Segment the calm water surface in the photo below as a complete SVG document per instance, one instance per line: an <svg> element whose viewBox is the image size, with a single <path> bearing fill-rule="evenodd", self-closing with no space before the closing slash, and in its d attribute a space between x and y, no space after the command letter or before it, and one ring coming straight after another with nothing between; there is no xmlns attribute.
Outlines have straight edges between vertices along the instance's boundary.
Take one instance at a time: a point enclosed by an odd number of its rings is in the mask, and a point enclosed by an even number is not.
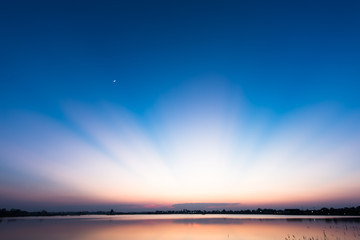
<svg viewBox="0 0 360 240"><path fill-rule="evenodd" d="M308 239L317 240L360 240L360 218L300 216L232 215L134 215L112 216L88 215L90 216L64 217L37 217L15 218L0 218L0 240L46 240L50 239L57 240L125 240L207 240L235 239L244 240L267 240L271 239L292 240L304 240Z"/></svg>

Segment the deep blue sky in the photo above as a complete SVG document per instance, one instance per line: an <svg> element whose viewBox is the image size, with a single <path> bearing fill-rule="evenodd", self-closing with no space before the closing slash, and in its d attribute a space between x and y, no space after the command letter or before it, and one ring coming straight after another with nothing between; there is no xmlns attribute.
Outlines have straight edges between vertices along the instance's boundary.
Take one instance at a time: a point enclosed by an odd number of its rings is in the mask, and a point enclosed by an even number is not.
<svg viewBox="0 0 360 240"><path fill-rule="evenodd" d="M47 112L56 110L60 99L77 99L91 102L106 99L123 104L140 113L154 102L158 95L189 79L216 75L226 78L233 84L240 86L251 102L282 112L301 105L322 101L336 101L347 107L359 107L360 45L360 3L356 1L1 1L1 56L1 108L32 108ZM111 83L114 78L119 82L115 89Z"/></svg>
<svg viewBox="0 0 360 240"><path fill-rule="evenodd" d="M7 197L0 202L5 207L40 206L47 202L63 209L73 204L138 206L142 208L167 207L178 204L226 204L244 206L339 206L358 204L360 188L359 142L360 134L360 1L256 1L186 1L91 1L40 1L2 0L0 4L0 182L0 194ZM190 169L202 169L200 177ZM287 175L287 181L278 178Z"/></svg>

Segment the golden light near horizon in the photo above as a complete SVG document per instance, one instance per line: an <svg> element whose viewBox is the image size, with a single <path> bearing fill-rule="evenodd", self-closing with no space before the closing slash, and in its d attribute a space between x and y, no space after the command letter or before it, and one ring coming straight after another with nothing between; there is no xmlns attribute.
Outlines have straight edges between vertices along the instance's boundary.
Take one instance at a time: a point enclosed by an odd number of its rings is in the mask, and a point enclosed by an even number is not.
<svg viewBox="0 0 360 240"><path fill-rule="evenodd" d="M358 1L266 1L262 0L240 1L95 1L20 1L1 1L0 14L1 36L0 75L0 209L22 209L26 211L92 211L112 209L123 212L190 208L213 209L301 208L340 208L360 206L360 44L360 6Z"/></svg>
<svg viewBox="0 0 360 240"><path fill-rule="evenodd" d="M55 204L134 204L142 208L149 206L168 207L180 203L237 203L239 207L309 205L319 203L354 202L360 195L360 171L357 159L359 155L360 129L354 123L359 113L337 114L341 110L330 104L321 104L300 109L279 117L266 111L257 109L246 103L246 99L230 98L239 94L228 88L214 96L212 88L201 95L196 95L198 89L185 88L160 98L148 116L148 128L129 111L111 103L102 103L95 106L73 102L64 103L63 109L68 120L66 124L46 116L30 112L21 112L10 114L1 121L2 126L19 129L15 133L3 127L1 141L3 145L2 157L7 159L6 168L15 175L8 177L9 186L2 186L1 191L11 198L35 202L49 201ZM44 184L38 185L38 180Z"/></svg>

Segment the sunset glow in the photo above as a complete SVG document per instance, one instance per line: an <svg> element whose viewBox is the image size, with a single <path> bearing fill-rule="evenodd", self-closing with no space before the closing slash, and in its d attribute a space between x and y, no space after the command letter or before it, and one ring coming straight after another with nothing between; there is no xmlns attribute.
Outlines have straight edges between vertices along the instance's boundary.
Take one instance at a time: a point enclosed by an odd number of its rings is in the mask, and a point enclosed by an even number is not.
<svg viewBox="0 0 360 240"><path fill-rule="evenodd" d="M147 120L152 123L146 127L130 112L119 106L107 103L90 106L71 102L63 105L67 124L37 113L19 112L8 114L2 124L2 156L9 160L4 164L10 173L6 180L10 183L2 189L9 196L32 202L44 202L75 204L87 203L126 204L138 204L142 208L149 206L169 207L177 203L239 203L236 207L259 206L274 206L324 203L329 204L341 200L350 201L360 197L360 170L357 160L359 155L360 127L354 127L359 116L354 112L338 114L341 110L330 104L321 104L298 109L279 117L264 114L254 107L245 104L245 100L238 99L237 106L227 96L237 94L229 89L226 95L212 97L205 95L192 95L185 91L169 96L155 104ZM262 116L250 118L251 113ZM163 107L162 102L170 103Z"/></svg>
<svg viewBox="0 0 360 240"><path fill-rule="evenodd" d="M335 21L330 17L338 7L327 6L315 13L305 6L301 8L280 4L270 10L262 4L226 4L221 6L184 3L187 7L165 5L142 7L123 2L102 8L91 2L79 16L65 5L42 7L29 6L30 11L17 9L14 14L24 16L18 21L31 21L23 28L9 15L5 15L14 24L4 29L10 37L2 45L9 45L7 68L0 74L2 91L0 113L0 207L29 209L98 210L114 208L119 211L133 211L185 208L218 209L240 209L264 207L281 208L292 207L303 208L356 206L360 204L360 150L359 45L347 40L360 38L350 27L341 27L342 37L331 37L339 26L334 25L332 30L324 27L320 33L316 26L326 20ZM360 23L358 14L349 10L344 16L353 16L352 20L345 18L339 24L355 26ZM287 21L278 20L289 11L294 11ZM34 32L27 40L22 38L29 31ZM58 11L71 20L65 21ZM189 15L189 20L179 18ZM9 2L9 9L16 9Z"/></svg>

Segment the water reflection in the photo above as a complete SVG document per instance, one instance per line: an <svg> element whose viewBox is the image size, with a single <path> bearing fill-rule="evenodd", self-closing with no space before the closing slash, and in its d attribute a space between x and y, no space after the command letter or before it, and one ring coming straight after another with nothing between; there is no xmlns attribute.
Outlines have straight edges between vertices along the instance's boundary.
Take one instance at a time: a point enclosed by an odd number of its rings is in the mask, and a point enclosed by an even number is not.
<svg viewBox="0 0 360 240"><path fill-rule="evenodd" d="M180 216L176 215L148 216L136 216L95 216L73 217L45 217L2 219L0 223L0 230L2 239L25 240L65 239L70 240L126 240L178 240L183 239L196 240L205 239L210 240L214 239L263 240L273 239L290 240L305 240L310 239L317 240L351 240L360 239L360 218L317 218L271 217L263 217L227 215L192 215Z"/></svg>

